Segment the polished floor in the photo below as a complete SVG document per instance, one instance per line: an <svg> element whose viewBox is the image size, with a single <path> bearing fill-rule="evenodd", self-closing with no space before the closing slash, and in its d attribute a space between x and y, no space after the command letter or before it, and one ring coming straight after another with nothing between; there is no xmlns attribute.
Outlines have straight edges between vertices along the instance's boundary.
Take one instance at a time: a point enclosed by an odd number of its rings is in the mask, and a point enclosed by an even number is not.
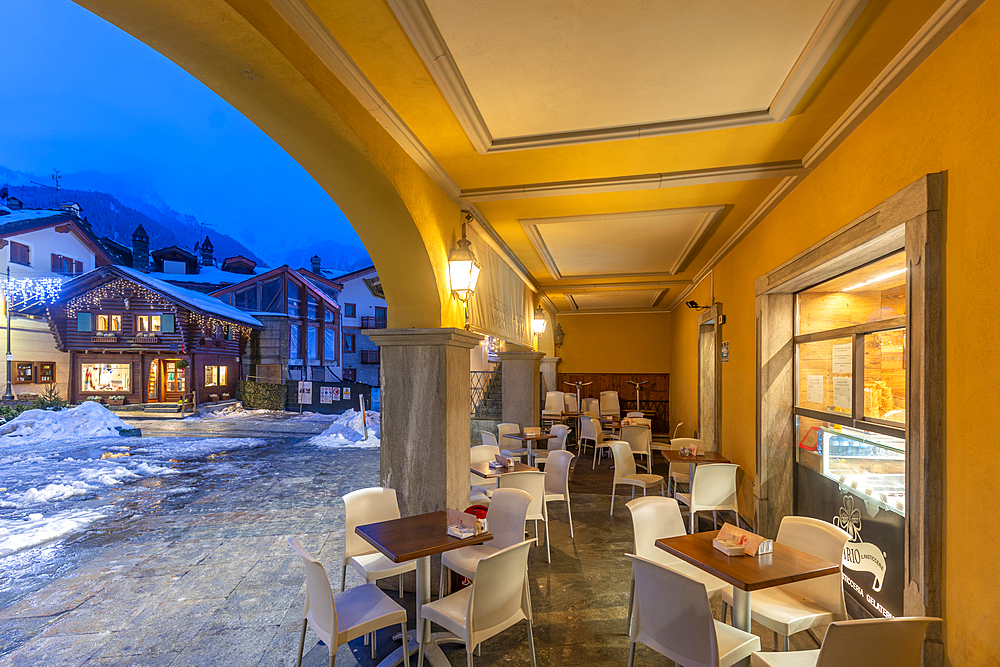
<svg viewBox="0 0 1000 667"><path fill-rule="evenodd" d="M87 546L95 556L0 612L0 665L173 666L191 665L274 666L295 664L304 591L302 567L287 545L287 536L294 535L325 564L336 581L343 542L344 517L339 495L378 482L378 452L328 451L288 442L263 465L247 452L234 457L184 501L167 503L119 529L95 528ZM624 496L617 502L614 516L609 515L611 473L606 459L592 472L589 452L571 480L575 539L571 539L564 504L553 504L550 517L552 564L546 563L544 546L533 548L529 559L537 665L625 665L629 646L625 624L629 582L628 562L624 554L632 550L632 533ZM477 666L529 664L523 624L484 643ZM337 665L374 664L361 640L339 650ZM303 665L328 665L327 648L309 631ZM638 647L636 665L672 664L643 646ZM380 634L377 644L379 661L396 646L389 631ZM465 665L464 647L445 647L452 665ZM806 632L792 639L793 648L816 648L816 641ZM755 625L765 650L772 646L770 633ZM413 619L413 595L407 594L403 601Z"/></svg>

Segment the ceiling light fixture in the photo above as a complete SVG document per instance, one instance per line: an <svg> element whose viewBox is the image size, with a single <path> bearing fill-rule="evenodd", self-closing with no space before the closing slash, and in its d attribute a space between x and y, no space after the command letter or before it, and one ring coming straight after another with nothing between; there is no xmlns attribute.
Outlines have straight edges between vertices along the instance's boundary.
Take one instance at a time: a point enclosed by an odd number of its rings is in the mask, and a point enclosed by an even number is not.
<svg viewBox="0 0 1000 667"><path fill-rule="evenodd" d="M471 244L466 235L466 222L462 223L462 237L457 243L457 247L450 251L448 260L451 289L454 295L466 305L474 293L481 269L481 265L470 248ZM471 214L465 213L466 220L472 220Z"/></svg>
<svg viewBox="0 0 1000 667"><path fill-rule="evenodd" d="M541 335L545 333L547 326L547 321L545 318L545 313L540 304L535 308L532 324L532 330L534 334Z"/></svg>
<svg viewBox="0 0 1000 667"><path fill-rule="evenodd" d="M852 285L841 290L843 292L851 291L856 289L874 284L902 274L906 272L905 266L904 268L889 272L875 277L863 282Z"/></svg>

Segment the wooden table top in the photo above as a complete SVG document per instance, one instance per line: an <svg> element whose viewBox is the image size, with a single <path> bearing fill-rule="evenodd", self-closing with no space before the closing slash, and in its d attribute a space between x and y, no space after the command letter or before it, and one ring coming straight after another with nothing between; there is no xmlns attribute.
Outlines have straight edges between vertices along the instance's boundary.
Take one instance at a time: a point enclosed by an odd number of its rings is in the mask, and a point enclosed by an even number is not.
<svg viewBox="0 0 1000 667"><path fill-rule="evenodd" d="M522 432L518 433L504 434L504 437L524 442L545 440L557 438L558 436L551 434L541 434L533 436L527 436Z"/></svg>
<svg viewBox="0 0 1000 667"><path fill-rule="evenodd" d="M668 461L672 463L730 463L730 460L716 452L709 451L701 452L696 456L684 455L678 450L660 450L664 458Z"/></svg>
<svg viewBox="0 0 1000 667"><path fill-rule="evenodd" d="M493 535L487 532L462 540L447 535L447 511L438 511L420 515L364 525L356 527L355 532L395 563L401 563L467 546L481 544L493 539Z"/></svg>
<svg viewBox="0 0 1000 667"><path fill-rule="evenodd" d="M840 573L840 566L781 544L774 543L772 553L758 556L726 556L712 546L712 541L719 531L709 531L680 537L658 539L655 546L674 555L744 591L753 591L823 576Z"/></svg>
<svg viewBox="0 0 1000 667"><path fill-rule="evenodd" d="M472 473L484 478L495 478L511 472L536 472L541 471L537 468L517 461L515 461L512 467L508 468L490 469L488 461L469 465Z"/></svg>

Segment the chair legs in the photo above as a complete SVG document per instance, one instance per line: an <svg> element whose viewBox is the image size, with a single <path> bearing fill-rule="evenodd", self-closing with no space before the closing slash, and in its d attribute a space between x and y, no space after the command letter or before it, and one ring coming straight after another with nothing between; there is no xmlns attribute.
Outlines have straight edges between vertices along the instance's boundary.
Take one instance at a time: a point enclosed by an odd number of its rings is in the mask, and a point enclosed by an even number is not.
<svg viewBox="0 0 1000 667"><path fill-rule="evenodd" d="M611 504L610 515L613 516L613 512L614 502L615 497L616 485L613 485L613 490L611 500Z"/></svg>
<svg viewBox="0 0 1000 667"><path fill-rule="evenodd" d="M399 595L399 599L402 599L404 594L403 585L403 576L402 572L399 576L399 587L398 591Z"/></svg>
<svg viewBox="0 0 1000 667"><path fill-rule="evenodd" d="M531 619L530 618L526 619L526 628L529 647L530 661L531 667L535 667L536 664L532 630Z"/></svg>
<svg viewBox="0 0 1000 667"><path fill-rule="evenodd" d="M693 507L689 509L689 534L695 534L696 518L696 512Z"/></svg>
<svg viewBox="0 0 1000 667"><path fill-rule="evenodd" d="M567 508L571 537L571 539L575 539L574 537L572 517L571 508L571 504L567 495Z"/></svg>
<svg viewBox="0 0 1000 667"><path fill-rule="evenodd" d="M633 667L635 654L636 642L630 640L629 652L628 656L627 667Z"/></svg>
<svg viewBox="0 0 1000 667"><path fill-rule="evenodd" d="M630 634L633 611L634 597L635 582L633 575L630 579L630 589L628 606L627 621L627 633L628 631Z"/></svg>
<svg viewBox="0 0 1000 667"><path fill-rule="evenodd" d="M302 622L302 628L300 638L299 648L296 666L301 667L302 660L304 647L304 643L306 634L307 626L307 620L304 618Z"/></svg>
<svg viewBox="0 0 1000 667"><path fill-rule="evenodd" d="M401 625L401 639L403 647L403 663L404 667L409 667L409 657L407 627L404 621Z"/></svg>
<svg viewBox="0 0 1000 667"><path fill-rule="evenodd" d="M341 592L345 592L346 578L347 566L346 561L342 567L341 591Z"/></svg>

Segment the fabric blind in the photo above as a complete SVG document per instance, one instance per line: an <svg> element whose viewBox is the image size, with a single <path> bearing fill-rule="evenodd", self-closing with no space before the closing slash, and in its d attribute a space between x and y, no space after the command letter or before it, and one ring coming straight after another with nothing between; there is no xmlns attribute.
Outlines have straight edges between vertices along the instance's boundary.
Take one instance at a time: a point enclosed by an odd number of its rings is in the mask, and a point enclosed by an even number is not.
<svg viewBox="0 0 1000 667"><path fill-rule="evenodd" d="M470 327L477 331L500 338L506 341L529 347L533 345L530 323L532 315L533 301L531 290L521 279L470 226L467 233L476 257L482 267L475 293L469 302Z"/></svg>

